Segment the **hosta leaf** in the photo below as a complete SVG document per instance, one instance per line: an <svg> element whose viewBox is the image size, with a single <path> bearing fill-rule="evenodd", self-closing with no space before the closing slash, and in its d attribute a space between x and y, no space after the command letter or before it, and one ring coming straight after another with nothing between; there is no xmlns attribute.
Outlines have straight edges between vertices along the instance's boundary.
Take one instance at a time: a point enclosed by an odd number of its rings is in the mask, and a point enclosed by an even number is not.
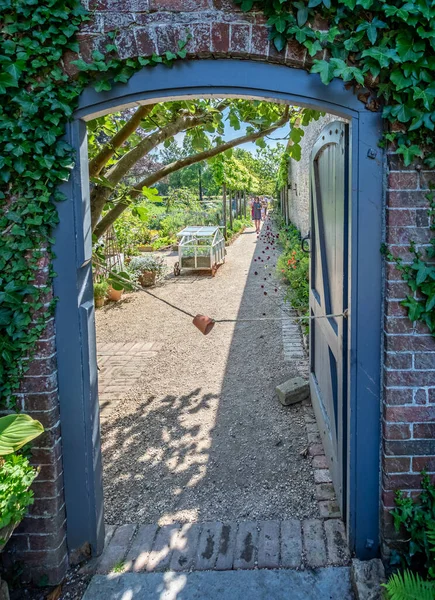
<svg viewBox="0 0 435 600"><path fill-rule="evenodd" d="M0 457L15 452L29 442L43 433L44 429L42 425L39 421L32 419L29 415L23 414L15 414L5 416L0 418Z"/></svg>

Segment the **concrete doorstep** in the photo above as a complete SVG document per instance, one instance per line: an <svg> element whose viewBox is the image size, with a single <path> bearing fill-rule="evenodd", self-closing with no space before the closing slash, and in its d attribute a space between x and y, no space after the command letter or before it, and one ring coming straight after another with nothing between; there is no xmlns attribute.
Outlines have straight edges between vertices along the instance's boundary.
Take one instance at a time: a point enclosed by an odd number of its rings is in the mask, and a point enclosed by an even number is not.
<svg viewBox="0 0 435 600"><path fill-rule="evenodd" d="M169 571L162 573L127 573L122 575L94 576L82 600L296 600L355 600L351 588L349 567L328 567L323 569L302 571L288 570L218 571L207 571L184 573Z"/></svg>

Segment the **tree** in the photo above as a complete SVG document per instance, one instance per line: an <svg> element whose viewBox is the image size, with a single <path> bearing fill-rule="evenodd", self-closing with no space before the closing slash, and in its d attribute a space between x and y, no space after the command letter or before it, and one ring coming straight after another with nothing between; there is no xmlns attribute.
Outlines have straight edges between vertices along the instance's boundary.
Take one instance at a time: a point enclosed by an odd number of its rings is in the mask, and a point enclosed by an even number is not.
<svg viewBox="0 0 435 600"><path fill-rule="evenodd" d="M93 187L91 193L91 212L93 232L98 239L125 209L143 196L144 191L171 174L202 161L207 160L241 144L260 139L281 127L299 110L264 101L200 99L193 101L178 101L140 107L136 111L102 117L91 124L91 131L89 153L91 157L89 168ZM132 186L127 186L126 181L133 168L161 143L169 145L176 134L183 132L189 140L192 151L140 179ZM242 122L247 124L246 133L228 142L222 140L226 120L235 131L239 129ZM101 220L102 211L107 211Z"/></svg>

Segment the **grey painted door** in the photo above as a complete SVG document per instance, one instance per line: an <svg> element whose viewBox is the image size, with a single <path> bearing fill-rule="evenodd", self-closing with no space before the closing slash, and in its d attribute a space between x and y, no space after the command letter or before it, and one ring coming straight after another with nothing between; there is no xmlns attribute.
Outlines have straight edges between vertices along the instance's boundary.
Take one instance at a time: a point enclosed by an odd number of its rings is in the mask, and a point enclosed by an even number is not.
<svg viewBox="0 0 435 600"><path fill-rule="evenodd" d="M344 516L346 512L345 501L346 493L346 446L347 366L346 362L348 333L346 317L325 315L340 315L348 308L349 248L348 240L349 158L348 125L337 121L329 124L321 133L312 151L311 164L311 205L310 210L311 230L310 307L312 319L310 325L310 385L314 408L339 505Z"/></svg>

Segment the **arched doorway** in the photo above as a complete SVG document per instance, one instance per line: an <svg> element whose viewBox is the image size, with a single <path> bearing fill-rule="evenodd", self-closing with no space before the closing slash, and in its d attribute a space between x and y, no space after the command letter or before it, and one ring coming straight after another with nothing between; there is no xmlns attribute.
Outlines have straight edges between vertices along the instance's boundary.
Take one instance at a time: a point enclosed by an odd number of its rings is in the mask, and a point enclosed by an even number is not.
<svg viewBox="0 0 435 600"><path fill-rule="evenodd" d="M89 540L96 554L103 549L104 535L96 355L91 272L92 242L89 207L89 186L87 170L86 121L99 115L130 106L182 97L231 96L270 99L326 111L347 119L350 123L349 279L348 285L352 309L348 319L347 393L346 430L346 517L350 548L361 558L371 558L376 554L378 545L379 475L381 328L381 312L382 302L380 245L382 240L383 205L382 184L382 157L377 145L381 132L380 114L371 112L338 80L325 88L318 76L284 66L237 60L182 61L171 70L163 67L141 70L125 85L115 87L109 92L99 93L89 90L83 93L77 110L67 132L67 140L77 151L77 161L69 182L64 187L68 200L59 205L60 224L56 232L55 291L60 300L57 307L56 322L58 365L68 537L70 550Z"/></svg>

